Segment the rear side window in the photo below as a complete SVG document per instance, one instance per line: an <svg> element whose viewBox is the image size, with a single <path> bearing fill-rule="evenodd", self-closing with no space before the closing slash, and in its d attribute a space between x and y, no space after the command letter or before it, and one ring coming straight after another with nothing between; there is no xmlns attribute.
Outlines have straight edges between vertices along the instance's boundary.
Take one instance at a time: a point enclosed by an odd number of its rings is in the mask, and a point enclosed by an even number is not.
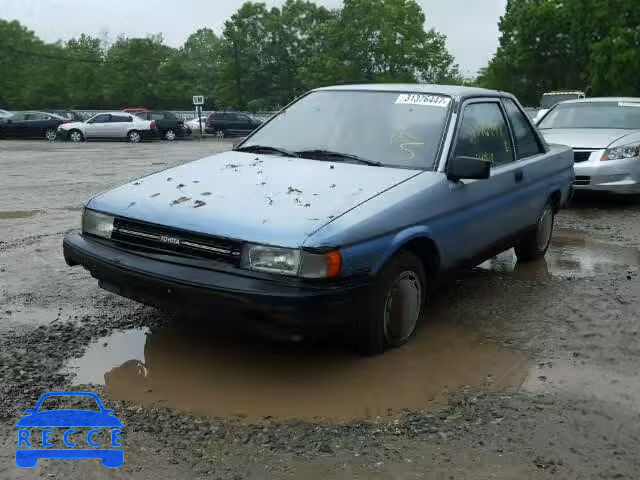
<svg viewBox="0 0 640 480"><path fill-rule="evenodd" d="M540 154L544 152L542 147L529 122L514 102L510 99L503 99L505 108L514 136L517 158L521 159Z"/></svg>
<svg viewBox="0 0 640 480"><path fill-rule="evenodd" d="M213 117L214 120L226 120L227 118L226 114L218 113L219 114L214 114Z"/></svg>
<svg viewBox="0 0 640 480"><path fill-rule="evenodd" d="M514 158L509 131L502 111L498 103L494 102L472 103L465 107L453 156L465 156L479 158L490 162L492 166L500 166L513 162Z"/></svg>
<svg viewBox="0 0 640 480"><path fill-rule="evenodd" d="M153 120L164 120L165 118L165 117L164 113L160 112L153 112L152 114L151 112L150 119Z"/></svg>
<svg viewBox="0 0 640 480"><path fill-rule="evenodd" d="M112 115L111 118L111 123L130 122L132 121L132 117L128 116L120 115Z"/></svg>

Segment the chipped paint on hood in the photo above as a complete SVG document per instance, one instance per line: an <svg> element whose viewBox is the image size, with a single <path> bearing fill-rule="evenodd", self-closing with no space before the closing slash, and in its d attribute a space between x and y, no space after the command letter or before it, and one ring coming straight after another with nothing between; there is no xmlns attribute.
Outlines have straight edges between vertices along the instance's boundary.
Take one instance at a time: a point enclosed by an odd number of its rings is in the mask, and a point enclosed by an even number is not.
<svg viewBox="0 0 640 480"><path fill-rule="evenodd" d="M178 166L128 183L103 193L90 200L87 206L100 211L144 221L202 233L261 243L293 247L301 246L308 236L342 214L386 190L420 173L420 171L264 155L259 155L230 151Z"/></svg>

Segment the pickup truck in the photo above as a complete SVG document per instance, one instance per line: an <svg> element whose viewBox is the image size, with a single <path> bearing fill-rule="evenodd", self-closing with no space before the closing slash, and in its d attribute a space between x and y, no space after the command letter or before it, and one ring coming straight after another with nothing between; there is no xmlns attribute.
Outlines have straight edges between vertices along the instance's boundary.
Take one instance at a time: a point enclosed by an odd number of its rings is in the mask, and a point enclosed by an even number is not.
<svg viewBox="0 0 640 480"><path fill-rule="evenodd" d="M260 325L302 336L335 329L348 333L357 352L374 355L409 341L420 320L430 315L429 301L445 273L477 264L511 247L521 262L543 259L551 240L555 215L568 199L574 177L572 152L568 147L546 143L514 97L507 93L475 88L417 84L378 84L319 88L304 95L264 123L233 150L208 157L135 180L87 200L83 213L82 230L68 234L62 242L67 265L82 265L109 291L156 306L200 312L211 320L255 321Z"/></svg>
<svg viewBox="0 0 640 480"><path fill-rule="evenodd" d="M178 118L174 113L165 111L143 111L135 113L135 115L145 120L154 121L161 138L172 141L179 137L185 137L191 135L192 130L184 125L184 121Z"/></svg>

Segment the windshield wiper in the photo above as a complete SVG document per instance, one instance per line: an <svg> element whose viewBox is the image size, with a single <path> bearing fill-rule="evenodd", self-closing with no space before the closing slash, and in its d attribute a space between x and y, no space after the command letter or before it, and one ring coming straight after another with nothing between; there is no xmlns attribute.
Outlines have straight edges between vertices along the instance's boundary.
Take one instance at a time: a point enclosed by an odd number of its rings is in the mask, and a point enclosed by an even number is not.
<svg viewBox="0 0 640 480"><path fill-rule="evenodd" d="M299 151L295 153L301 157L310 156L314 157L316 156L323 157L319 160L332 161L350 161L348 160L356 161L360 163L372 166L382 166L382 162L378 162L365 159L356 155L320 149L312 149L314 150Z"/></svg>
<svg viewBox="0 0 640 480"><path fill-rule="evenodd" d="M299 155L286 149L275 147L263 145L250 145L242 147L236 148L235 147L234 151L243 152L253 152L258 153L262 152L267 153L273 153L288 157L299 157Z"/></svg>

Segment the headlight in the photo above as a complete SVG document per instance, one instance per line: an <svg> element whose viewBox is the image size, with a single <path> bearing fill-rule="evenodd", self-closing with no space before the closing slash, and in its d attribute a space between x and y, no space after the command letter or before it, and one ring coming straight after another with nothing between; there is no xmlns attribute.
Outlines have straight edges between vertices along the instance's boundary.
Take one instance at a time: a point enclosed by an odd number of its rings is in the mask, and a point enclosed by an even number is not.
<svg viewBox="0 0 640 480"><path fill-rule="evenodd" d="M612 160L616 160L639 157L640 155L640 144L631 144L607 149L604 154L601 160L604 161Z"/></svg>
<svg viewBox="0 0 640 480"><path fill-rule="evenodd" d="M241 266L248 269L284 275L318 279L322 278L329 279L337 278L340 274L341 258L339 251L332 251L325 253L311 253L296 249L249 244L247 244L243 251Z"/></svg>
<svg viewBox="0 0 640 480"><path fill-rule="evenodd" d="M84 233L104 238L109 239L113 230L114 217L96 212L85 208L83 213L82 230Z"/></svg>

